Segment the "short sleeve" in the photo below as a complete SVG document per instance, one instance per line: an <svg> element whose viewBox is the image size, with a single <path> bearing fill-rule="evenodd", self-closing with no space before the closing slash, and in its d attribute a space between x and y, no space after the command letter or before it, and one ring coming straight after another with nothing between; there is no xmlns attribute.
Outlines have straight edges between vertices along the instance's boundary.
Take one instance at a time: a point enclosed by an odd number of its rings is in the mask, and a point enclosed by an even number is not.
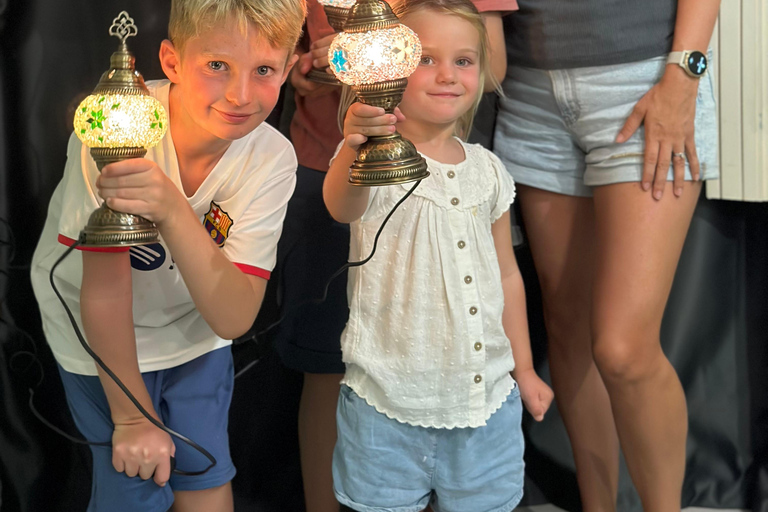
<svg viewBox="0 0 768 512"><path fill-rule="evenodd" d="M70 246L79 238L81 232L86 225L93 211L101 205L102 201L99 197L95 184L99 174L98 168L90 155L88 147L83 145L74 133L70 137L67 149L67 158L63 179L64 189L61 212L59 212L58 233L58 241L65 245ZM78 247L78 249L102 252L123 252L128 251L128 247L100 248L84 248Z"/></svg>
<svg viewBox="0 0 768 512"><path fill-rule="evenodd" d="M231 233L222 249L225 255L243 272L266 279L270 277L276 262L277 244L281 235L288 203L293 193L296 183L297 160L292 146L287 145L285 149L270 162L272 169L266 179L259 185L242 214L233 225Z"/></svg>
<svg viewBox="0 0 768 512"><path fill-rule="evenodd" d="M491 221L494 222L500 218L510 207L514 201L516 194L516 190L514 181L499 158L494 154L489 151L485 151L490 160L490 164L495 175L496 187L495 201L492 206L491 215Z"/></svg>

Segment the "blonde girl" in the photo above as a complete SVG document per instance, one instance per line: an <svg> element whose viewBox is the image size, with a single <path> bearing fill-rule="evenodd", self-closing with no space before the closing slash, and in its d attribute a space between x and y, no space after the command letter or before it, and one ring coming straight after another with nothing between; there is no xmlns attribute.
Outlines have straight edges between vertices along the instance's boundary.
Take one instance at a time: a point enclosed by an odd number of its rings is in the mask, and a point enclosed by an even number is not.
<svg viewBox="0 0 768 512"><path fill-rule="evenodd" d="M325 204L335 220L351 224L350 260L367 256L380 223L412 184L370 188L349 186L347 178L356 150L367 136L391 134L397 128L425 156L431 174L392 216L382 233L374 259L349 273L350 318L341 339L346 370L337 411L338 437L333 464L334 488L338 501L358 511L419 511L430 505L435 512L502 512L514 509L523 494L523 439L520 427L522 403L535 418L541 421L553 397L551 389L539 378L532 367L523 284L512 247L509 209L515 194L514 183L496 156L481 147L463 142L482 91L489 60L487 34L481 17L469 0L412 0L392 6L403 22L418 34L423 48L421 63L410 79L399 110L393 116L376 107L355 103L348 108L343 127L344 139L323 183Z"/></svg>

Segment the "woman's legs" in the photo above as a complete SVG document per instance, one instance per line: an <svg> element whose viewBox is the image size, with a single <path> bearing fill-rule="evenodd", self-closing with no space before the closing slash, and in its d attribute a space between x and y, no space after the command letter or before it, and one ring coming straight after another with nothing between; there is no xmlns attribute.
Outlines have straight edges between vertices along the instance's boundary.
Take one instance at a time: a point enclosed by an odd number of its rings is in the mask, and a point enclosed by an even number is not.
<svg viewBox="0 0 768 512"><path fill-rule="evenodd" d="M686 182L682 198L674 198L671 183L667 183L664 199L656 201L636 183L625 183L595 188L594 196L596 239L596 270L593 291L592 328L594 357L609 393L617 430L631 476L647 512L680 512L681 491L685 468L685 446L687 431L687 415L685 397L677 375L661 349L659 336L662 318L682 248L701 187L700 183Z"/></svg>
<svg viewBox="0 0 768 512"><path fill-rule="evenodd" d="M332 459L337 434L336 429L336 406L339 398L341 374L319 374L305 373L302 393L299 409L299 437L301 464L306 506L307 512L339 512L339 505L333 492Z"/></svg>
<svg viewBox="0 0 768 512"><path fill-rule="evenodd" d="M587 512L614 511L618 481L618 441L608 395L592 356L592 339L589 321L595 250L594 210L591 198L566 196L529 187L518 186L524 222L542 289L545 320L548 334L549 358L552 381L559 410L571 440L583 508Z"/></svg>

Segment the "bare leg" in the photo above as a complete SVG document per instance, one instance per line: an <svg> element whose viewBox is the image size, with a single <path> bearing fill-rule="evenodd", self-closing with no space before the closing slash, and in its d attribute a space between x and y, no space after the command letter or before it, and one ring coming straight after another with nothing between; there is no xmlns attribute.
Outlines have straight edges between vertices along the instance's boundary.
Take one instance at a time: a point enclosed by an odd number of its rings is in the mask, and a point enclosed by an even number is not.
<svg viewBox="0 0 768 512"><path fill-rule="evenodd" d="M662 318L683 244L700 191L700 183L686 182L682 198L674 198L671 183L667 183L664 200L656 201L636 183L629 183L597 187L594 199L597 241L597 268L593 290L593 319L594 357L609 393L618 432L631 476L647 512L680 512L681 491L685 468L685 446L687 431L687 414L685 398L678 377L661 349L659 336Z"/></svg>
<svg viewBox="0 0 768 512"><path fill-rule="evenodd" d="M557 403L571 441L583 509L587 512L614 511L618 484L619 446L608 395L593 359L591 347L590 312L594 259L594 213L592 199L568 196L519 185L523 216L543 295L545 321L548 335L550 369Z"/></svg>
<svg viewBox="0 0 768 512"><path fill-rule="evenodd" d="M178 491L174 492L174 503L171 509L172 512L233 512L234 509L231 483L228 483L215 488L196 491Z"/></svg>
<svg viewBox="0 0 768 512"><path fill-rule="evenodd" d="M344 375L337 374L308 374L304 374L304 382L299 411L299 438L302 472L307 512L339 512L339 505L333 493L332 469L332 457L336 439L336 407L340 390L340 382Z"/></svg>

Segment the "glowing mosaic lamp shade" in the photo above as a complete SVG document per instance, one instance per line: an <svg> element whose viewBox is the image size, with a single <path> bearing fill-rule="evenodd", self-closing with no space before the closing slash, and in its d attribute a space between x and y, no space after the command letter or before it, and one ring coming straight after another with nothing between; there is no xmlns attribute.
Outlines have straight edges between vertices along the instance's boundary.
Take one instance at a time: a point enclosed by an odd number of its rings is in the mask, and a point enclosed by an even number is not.
<svg viewBox="0 0 768 512"><path fill-rule="evenodd" d="M117 51L111 55L111 69L104 73L92 94L83 100L76 110L74 121L75 133L85 145L91 148L90 152L100 172L106 164L126 159L143 157L148 149L159 143L167 130L168 122L167 115L162 105L150 95L141 75L134 67L135 57L127 50L126 39L137 34L137 29L133 21L124 10L114 19L109 33L121 40ZM101 247L113 247L150 244L158 240L158 229L149 221L141 217L115 211L102 204L91 216L84 230L85 240L82 246Z"/></svg>
<svg viewBox="0 0 768 512"><path fill-rule="evenodd" d="M329 49L329 60L331 68L341 82L351 86L360 102L384 108L387 113L392 113L401 100L407 84L407 78L418 66L421 56L421 44L416 34L409 28L401 24L387 3L381 0L358 0L352 8L342 33L334 39ZM416 150L412 143L396 132L386 136L372 136L358 149L357 158L350 170L350 183L365 186L396 184L423 179L429 175L426 162Z"/></svg>
<svg viewBox="0 0 768 512"><path fill-rule="evenodd" d="M337 32L341 31L351 8L354 4L356 0L318 0L318 2L323 8L329 25ZM309 79L315 82L339 86L343 84L337 80L333 74L329 73L325 70L318 69L313 67L307 75Z"/></svg>

